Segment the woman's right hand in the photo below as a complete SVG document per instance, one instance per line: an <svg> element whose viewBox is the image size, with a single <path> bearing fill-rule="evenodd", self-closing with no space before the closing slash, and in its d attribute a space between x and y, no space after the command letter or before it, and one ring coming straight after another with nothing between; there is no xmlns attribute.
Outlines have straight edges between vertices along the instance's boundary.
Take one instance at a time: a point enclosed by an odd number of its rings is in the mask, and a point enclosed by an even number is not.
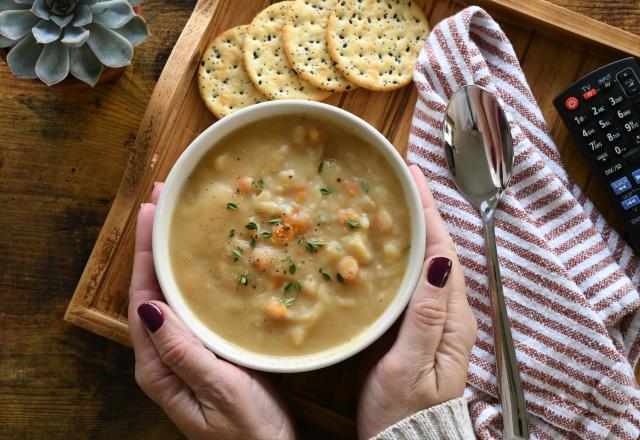
<svg viewBox="0 0 640 440"><path fill-rule="evenodd" d="M402 322L397 338L390 350L379 360L367 377L360 396L358 412L358 430L361 438L372 437L408 416L433 406L463 395L467 376L470 353L476 337L476 322L466 298L464 277L455 250L454 244L446 229L421 171L416 165L409 167L421 195L427 234L426 254L422 273Z"/></svg>

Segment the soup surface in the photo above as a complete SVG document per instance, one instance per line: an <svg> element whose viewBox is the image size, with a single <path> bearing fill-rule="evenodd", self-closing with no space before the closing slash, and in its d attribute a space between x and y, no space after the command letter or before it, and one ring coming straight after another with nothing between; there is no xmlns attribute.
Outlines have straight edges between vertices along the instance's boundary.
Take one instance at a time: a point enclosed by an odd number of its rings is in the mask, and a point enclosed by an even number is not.
<svg viewBox="0 0 640 440"><path fill-rule="evenodd" d="M330 123L307 116L285 116L265 120L227 136L201 160L182 189L171 224L170 250L172 267L180 289L190 307L201 321L224 339L253 352L279 356L310 354L343 344L355 337L378 318L395 295L405 273L411 235L408 209L402 187L381 154L358 137Z"/></svg>

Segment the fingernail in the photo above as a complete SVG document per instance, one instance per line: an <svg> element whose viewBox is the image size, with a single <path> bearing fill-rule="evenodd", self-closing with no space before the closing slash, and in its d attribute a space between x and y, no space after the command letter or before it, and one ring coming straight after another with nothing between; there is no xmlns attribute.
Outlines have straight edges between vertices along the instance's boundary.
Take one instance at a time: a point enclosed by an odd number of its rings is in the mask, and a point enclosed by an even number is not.
<svg viewBox="0 0 640 440"><path fill-rule="evenodd" d="M139 316L147 328L151 333L155 333L162 325L164 321L164 318L160 309L154 304L150 302L147 302L140 305L137 310Z"/></svg>
<svg viewBox="0 0 640 440"><path fill-rule="evenodd" d="M427 271L427 280L429 284L436 287L441 288L445 286L449 277L451 270L452 266L452 262L449 258L445 257L434 257L431 261Z"/></svg>
<svg viewBox="0 0 640 440"><path fill-rule="evenodd" d="M153 183L153 188L157 188L156 187L158 184L157 180L156 182L155 180Z"/></svg>

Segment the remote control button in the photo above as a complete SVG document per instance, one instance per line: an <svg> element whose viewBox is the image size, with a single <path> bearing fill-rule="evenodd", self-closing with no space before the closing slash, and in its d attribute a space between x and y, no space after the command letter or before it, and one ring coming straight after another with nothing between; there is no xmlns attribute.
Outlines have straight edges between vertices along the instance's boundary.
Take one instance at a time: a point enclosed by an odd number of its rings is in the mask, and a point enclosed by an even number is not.
<svg viewBox="0 0 640 440"><path fill-rule="evenodd" d="M621 203L624 209L627 210L639 204L640 204L640 197L637 196L639 195L633 195L633 196L622 201Z"/></svg>
<svg viewBox="0 0 640 440"><path fill-rule="evenodd" d="M625 160L629 166L634 167L640 166L640 148L635 148L624 155Z"/></svg>
<svg viewBox="0 0 640 440"><path fill-rule="evenodd" d="M624 123L624 127L625 131L629 133L634 131L640 127L640 123L638 121L634 120L631 120Z"/></svg>
<svg viewBox="0 0 640 440"><path fill-rule="evenodd" d="M597 116L602 113L605 112L606 108L604 104L599 104L591 107L589 111L593 116ZM638 104L640 107L640 102Z"/></svg>
<svg viewBox="0 0 640 440"><path fill-rule="evenodd" d="M611 143L618 141L622 136L620 131L617 129L611 131L606 133L606 139ZM585 137L584 135L583 133L583 137Z"/></svg>
<svg viewBox="0 0 640 440"><path fill-rule="evenodd" d="M631 68L625 68L622 72L618 73L617 78L621 84L625 92L629 96L634 95L640 91L640 84L636 75Z"/></svg>
<svg viewBox="0 0 640 440"><path fill-rule="evenodd" d="M619 120L620 119L621 120L626 118L632 115L632 111L630 107L626 107L628 108L618 109L616 113Z"/></svg>
<svg viewBox="0 0 640 440"><path fill-rule="evenodd" d="M581 114L577 114L573 116L573 120L575 125L578 126L582 124L588 120L588 118L586 114L582 113Z"/></svg>
<svg viewBox="0 0 640 440"><path fill-rule="evenodd" d="M565 102L565 106L567 109L572 111L578 108L579 104L579 102L577 98L573 97L568 97Z"/></svg>
<svg viewBox="0 0 640 440"><path fill-rule="evenodd" d="M597 95L597 93L596 89L593 89L593 88L588 91L584 93L583 94L583 98L585 101L588 100Z"/></svg>
<svg viewBox="0 0 640 440"><path fill-rule="evenodd" d="M619 195L625 192L630 189L631 189L632 186L627 177L626 176L615 181L610 184L615 194L615 195Z"/></svg>
<svg viewBox="0 0 640 440"><path fill-rule="evenodd" d="M602 148L603 146L604 145L602 141L598 139L596 139L588 142L588 145L592 152L595 152Z"/></svg>
<svg viewBox="0 0 640 440"><path fill-rule="evenodd" d="M630 68L626 68L617 74L618 81L622 82L623 81L631 77L631 75L633 75L632 69Z"/></svg>
<svg viewBox="0 0 640 440"><path fill-rule="evenodd" d="M614 146L613 150L616 155L621 155L625 154L628 150L628 146L618 145L616 146Z"/></svg>
<svg viewBox="0 0 640 440"><path fill-rule="evenodd" d="M628 79L623 83L623 87L625 91L625 92L628 96L632 96L636 94L640 91L640 83L635 79Z"/></svg>
<svg viewBox="0 0 640 440"><path fill-rule="evenodd" d="M629 220L629 222L630 224L635 226L639 224L640 222L640 216L637 216Z"/></svg>
<svg viewBox="0 0 640 440"><path fill-rule="evenodd" d="M604 151L596 156L596 161L603 164L606 163L611 159L611 155L606 151Z"/></svg>
<svg viewBox="0 0 640 440"><path fill-rule="evenodd" d="M634 179L636 183L636 184L640 184L640 169L638 169L632 172L632 176Z"/></svg>
<svg viewBox="0 0 640 440"><path fill-rule="evenodd" d="M583 128L581 133L583 138L585 138L586 139L591 137L596 134L596 129L593 127L587 127Z"/></svg>
<svg viewBox="0 0 640 440"><path fill-rule="evenodd" d="M607 128L611 126L613 122L612 118L607 118L609 117L598 120L598 122L599 128L603 129Z"/></svg>
<svg viewBox="0 0 640 440"><path fill-rule="evenodd" d="M619 105L624 101L624 97L621 92L617 92L608 97L608 103L610 107L615 107Z"/></svg>
<svg viewBox="0 0 640 440"><path fill-rule="evenodd" d="M637 146L640 146L640 134L635 134L632 138L633 143Z"/></svg>
<svg viewBox="0 0 640 440"><path fill-rule="evenodd" d="M623 166L624 165L620 162L616 162L605 169L603 170L603 174L608 177L622 170Z"/></svg>
<svg viewBox="0 0 640 440"><path fill-rule="evenodd" d="M613 82L613 78L611 73L609 73L597 79L596 81L600 87L604 90L608 89L612 86Z"/></svg>

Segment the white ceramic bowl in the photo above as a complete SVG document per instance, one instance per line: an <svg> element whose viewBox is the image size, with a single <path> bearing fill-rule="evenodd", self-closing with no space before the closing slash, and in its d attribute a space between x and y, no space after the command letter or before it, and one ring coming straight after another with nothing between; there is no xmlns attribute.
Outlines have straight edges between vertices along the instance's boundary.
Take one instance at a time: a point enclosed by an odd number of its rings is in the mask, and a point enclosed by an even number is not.
<svg viewBox="0 0 640 440"><path fill-rule="evenodd" d="M184 152L173 167L166 181L158 203L153 226L153 258L160 285L168 303L191 331L214 353L234 363L258 370L274 372L300 372L322 368L339 362L361 351L381 336L400 315L408 303L419 277L424 256L425 240L425 229L421 204L418 192L405 163L391 143L372 126L349 112L327 104L298 100L281 100L254 105L228 116L212 125L196 138ZM270 356L249 351L220 337L201 322L186 303L175 280L169 257L169 231L177 199L186 180L203 156L225 136L242 127L249 127L257 121L274 116L289 114L306 114L327 120L357 135L382 153L402 185L410 212L412 233L408 266L397 294L382 315L367 329L347 343L319 353L292 357Z"/></svg>

